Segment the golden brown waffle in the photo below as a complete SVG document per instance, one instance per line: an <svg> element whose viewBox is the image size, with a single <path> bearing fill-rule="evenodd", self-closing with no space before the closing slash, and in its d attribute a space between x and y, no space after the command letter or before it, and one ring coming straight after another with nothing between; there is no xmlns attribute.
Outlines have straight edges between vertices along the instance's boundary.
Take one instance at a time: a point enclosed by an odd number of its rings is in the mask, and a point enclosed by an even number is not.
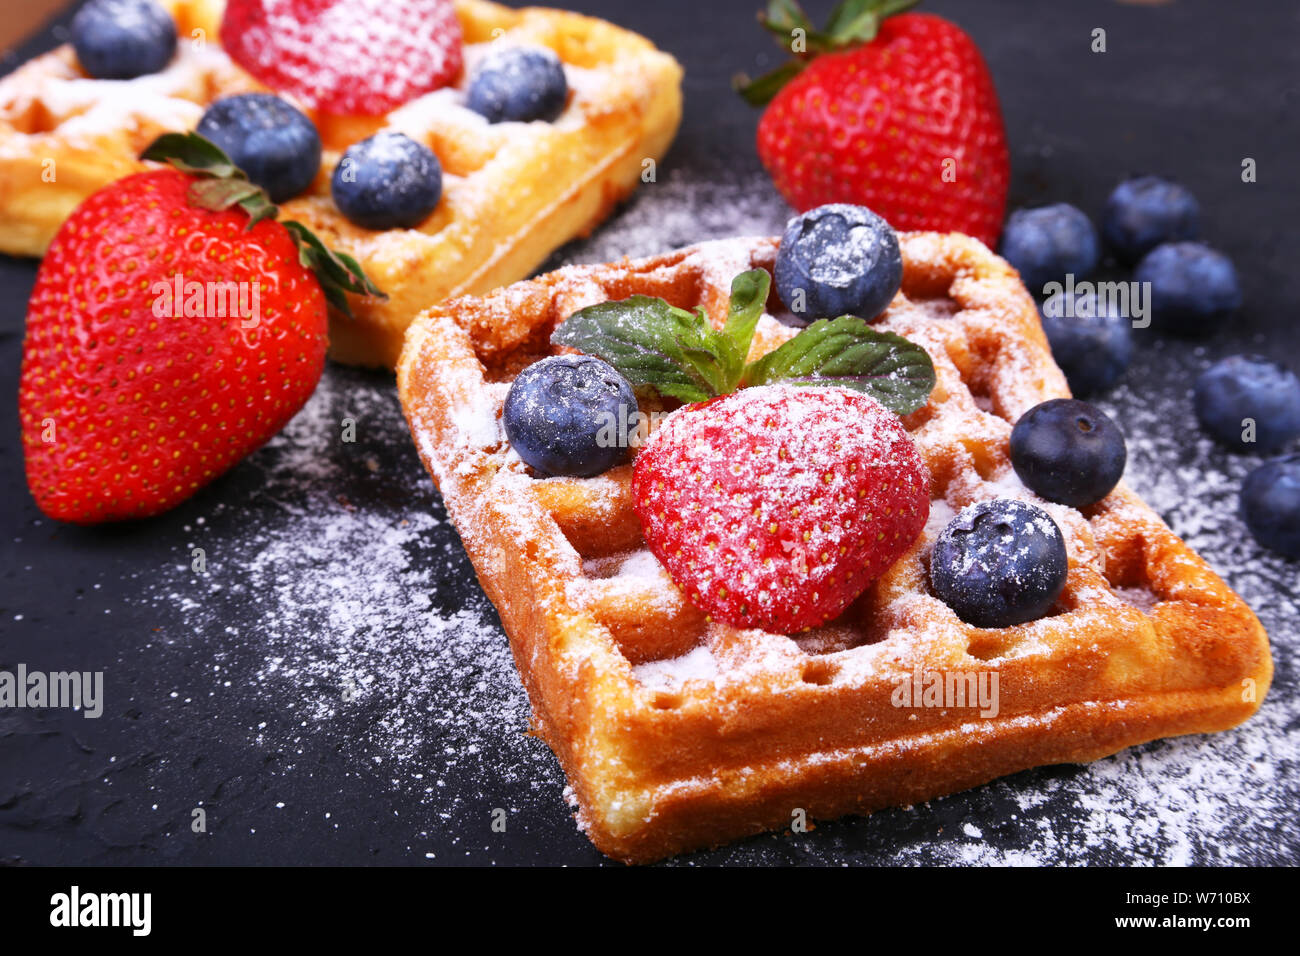
<svg viewBox="0 0 1300 956"><path fill-rule="evenodd" d="M799 812L822 819L926 800L1043 763L1090 761L1154 737L1222 730L1254 713L1272 678L1268 639L1251 610L1125 485L1084 512L1042 501L1018 482L1007 458L1011 423L1041 400L1069 395L1017 273L972 238L916 232L902 236L903 290L876 325L926 346L938 376L929 404L904 420L932 474L932 518L920 540L837 622L791 637L712 624L685 601L644 545L629 493L630 465L591 479L534 479L504 439L498 415L513 374L549 351L550 330L577 308L634 294L657 295L682 308L704 307L721 324L732 276L748 268L771 269L777 243L766 238L707 244L653 259L566 269L477 298L458 299L426 311L411 325L397 380L411 431L507 633L541 734L569 774L581 826L608 856L640 862L790 824ZM1022 497L1053 514L1069 545L1070 575L1057 607L1047 618L997 631L970 627L931 593L927 567L933 541L955 510L992 497ZM896 689L932 674L998 675L998 714L983 718L977 709L893 706ZM753 354L770 350L793 331L764 315Z"/></svg>
<svg viewBox="0 0 1300 956"><path fill-rule="evenodd" d="M724 321L731 277L748 268L773 268L775 240L714 242L649 260L566 269L480 297L432 307L413 323L397 373L403 406L422 459L434 477L488 595L498 608L533 708L536 729L560 758L572 786L580 824L602 852L636 863L790 824L801 812L818 819L922 801L1041 764L1089 761L1157 737L1226 729L1254 713L1272 677L1268 640L1252 611L1125 485L1083 512L1040 500L1021 485L1007 460L1011 424L1033 404L1070 394L1046 344L1033 304L1011 267L965 235L902 235L903 289L876 325L923 344L934 361L938 381L928 404L904 420L932 474L932 517L919 541L840 620L793 637L712 624L687 603L644 545L630 499L630 464L591 479L535 479L506 443L498 415L513 374L546 353L551 329L578 308L639 293L662 297L683 309L702 305L716 324ZM1053 613L1038 621L999 630L968 626L930 592L927 563L934 540L954 512L979 499L1021 497L1050 512L1065 535L1071 560L1068 582ZM998 676L997 716L968 707L895 706L895 692L935 674ZM768 315L761 322L753 354L765 353L793 332Z"/></svg>
<svg viewBox="0 0 1300 956"><path fill-rule="evenodd" d="M466 69L457 85L422 97L381 118L333 118L310 112L326 146L321 173L309 193L284 205L284 218L301 220L333 246L357 257L389 300L356 300L352 322L337 316L331 326L331 357L347 363L393 367L410 317L433 301L490 290L528 275L560 244L591 231L640 181L646 161L661 158L675 134L681 115L680 66L642 37L599 20L563 11L538 8L515 10L482 0L458 0L456 7L465 37ZM220 50L217 39L223 0L162 0L177 20L181 40L178 58L164 72L130 81L96 81L84 77L68 44L31 61L0 82L0 252L41 256L64 220L83 198L109 182L146 167L135 158L160 132L195 128L208 103L223 96L262 88ZM344 149L381 128L397 129L431 146L444 168L444 194L438 208L418 229L375 232L352 226L336 209L330 197L329 178ZM563 62L572 93L566 110L554 123L489 123L462 105L465 77L492 43L526 43L551 47Z"/></svg>

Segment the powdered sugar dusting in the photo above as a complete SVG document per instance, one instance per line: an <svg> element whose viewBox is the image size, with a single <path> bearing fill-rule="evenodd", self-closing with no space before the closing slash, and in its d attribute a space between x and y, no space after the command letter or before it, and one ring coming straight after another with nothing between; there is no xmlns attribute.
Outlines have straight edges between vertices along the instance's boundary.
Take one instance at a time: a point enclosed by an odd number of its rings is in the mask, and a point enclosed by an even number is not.
<svg viewBox="0 0 1300 956"><path fill-rule="evenodd" d="M476 799L494 800L510 780L531 780L538 795L528 814L552 814L565 780L545 745L524 735L529 710L506 643L485 598L447 603L452 583L472 574L459 546L432 546L443 513L408 444L400 454L405 464L373 472L373 497L344 504L338 501L339 481L365 468L365 434L392 447L408 441L390 380L329 368L321 390L287 430L247 465L265 471L265 491L252 501L222 500L193 541L223 563L223 573L199 579L186 565L166 567L146 592L159 607L182 607L192 640L211 646L214 687L229 678L218 669L232 656L249 653L259 661L248 695L283 720L248 728L249 743L274 743L293 753L295 739L328 732L347 708L368 707L376 716L365 733L341 747L339 760L376 767L432 821L464 813ZM1129 437L1130 465L1126 480L1245 597L1269 629L1277 668L1274 686L1260 713L1236 731L1145 744L1083 768L1052 768L1026 773L930 804L819 828L796 841L786 836L757 838L708 855L710 861L755 862L796 856L884 863L1032 864L1089 861L1176 863L1288 861L1300 841L1296 820L1300 711L1294 691L1300 569L1255 547L1235 513L1235 494L1253 459L1229 456L1197 436L1182 390L1202 361L1187 347L1147 341L1127 385L1101 403ZM712 182L663 172L659 183L644 185L633 203L588 240L565 249L561 261L593 262L651 253L712 237L778 233L790 213L763 179ZM710 652L702 650L635 668L642 684L664 690L710 674ZM651 556L642 552L620 557L613 573L632 582L649 578ZM339 423L351 413L363 436L355 448L339 444ZM932 504L930 534L940 530L953 511L941 500ZM486 445L500 439L495 421L486 416L473 441ZM227 633L228 621L246 614L256 607L259 625ZM586 846L577 830L554 834L566 852ZM485 397L484 407L499 407L500 394Z"/></svg>
<svg viewBox="0 0 1300 956"><path fill-rule="evenodd" d="M167 566L146 586L146 600L160 611L182 607L190 641L210 647L213 683L249 697L255 711L269 711L275 718L246 727L249 746L301 753L304 740L362 723L365 733L340 742L342 759L388 778L431 821L454 819L498 804L501 781L553 779L559 773L543 744L525 736L530 712L503 633L487 600L480 593L462 604L447 599L448 583L473 574L457 543L452 551L441 507L409 445L372 453L375 442L409 441L391 379L331 367L308 406L248 465L262 470L259 492L249 500L223 498L193 530L181 563ZM205 549L207 573L195 574L188 559L192 547ZM346 487L363 500L351 501L339 494ZM355 443L344 440L348 427L355 429Z"/></svg>

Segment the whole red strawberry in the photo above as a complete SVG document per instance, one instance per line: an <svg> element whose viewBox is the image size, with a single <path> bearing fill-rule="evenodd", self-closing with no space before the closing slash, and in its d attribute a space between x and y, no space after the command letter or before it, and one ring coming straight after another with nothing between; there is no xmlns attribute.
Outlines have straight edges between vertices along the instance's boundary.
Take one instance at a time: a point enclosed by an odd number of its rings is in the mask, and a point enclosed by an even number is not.
<svg viewBox="0 0 1300 956"><path fill-rule="evenodd" d="M912 544L929 517L929 474L899 419L866 394L836 387L777 385L744 389L707 402L686 406L663 423L636 460L631 490L648 546L692 602L715 618L734 625L792 634L835 618Z"/></svg>
<svg viewBox="0 0 1300 956"><path fill-rule="evenodd" d="M816 31L793 0L773 0L764 22L798 58L741 90L754 105L769 103L761 119L757 139L759 155L782 195L799 211L835 201L869 206L900 230L963 231L994 247L1001 227L1009 181L1009 156L999 103L989 71L972 39L954 23L933 15L889 13L913 4L896 0L850 0L838 7L826 31Z"/></svg>
<svg viewBox="0 0 1300 956"><path fill-rule="evenodd" d="M290 95L314 110L341 116L381 115L425 93L449 85L462 69L462 31L451 0L228 0L221 26L221 42L231 58L272 89Z"/></svg>
<svg viewBox="0 0 1300 956"><path fill-rule="evenodd" d="M28 306L19 400L27 479L39 508L52 518L82 524L153 515L175 506L269 439L302 407L319 381L327 345L327 299L342 302L337 288L324 289L303 258L328 272L356 265L334 257L298 225L274 222L275 209L214 147L195 136L164 136L194 164L203 164L203 150L212 150L222 176L211 179L166 168L125 177L88 197L63 224L41 264Z"/></svg>

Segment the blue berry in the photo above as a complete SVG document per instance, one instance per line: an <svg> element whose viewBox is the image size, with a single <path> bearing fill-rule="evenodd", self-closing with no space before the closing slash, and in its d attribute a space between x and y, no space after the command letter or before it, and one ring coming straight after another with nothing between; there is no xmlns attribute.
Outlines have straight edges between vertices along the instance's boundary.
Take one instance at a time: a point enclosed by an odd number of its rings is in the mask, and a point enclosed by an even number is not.
<svg viewBox="0 0 1300 956"><path fill-rule="evenodd" d="M171 15L154 0L91 0L75 16L71 25L71 40L81 66L94 79L130 79L164 70L173 58L177 45L177 27Z"/></svg>
<svg viewBox="0 0 1300 956"><path fill-rule="evenodd" d="M790 220L783 234L775 262L774 279L780 297L797 319L805 322L851 314L869 320L883 312L900 288L902 277L902 262L897 236L885 220L866 207L846 204L827 204L808 211Z"/></svg>
<svg viewBox="0 0 1300 956"><path fill-rule="evenodd" d="M1276 451L1300 434L1300 379L1284 365L1261 356L1243 356L1237 355L1218 361L1199 376L1194 386L1194 408L1202 427L1220 442L1236 450L1270 452ZM1249 435L1247 419L1253 420L1253 441L1246 440Z"/></svg>
<svg viewBox="0 0 1300 956"><path fill-rule="evenodd" d="M1106 243L1124 263L1136 263L1151 250L1162 243L1194 239L1198 237L1200 209L1197 200L1184 186L1157 176L1144 176L1121 182L1108 198L1103 215L1102 233Z"/></svg>
<svg viewBox="0 0 1300 956"><path fill-rule="evenodd" d="M321 161L322 146L317 130L309 118L285 100L268 93L247 93L219 99L206 110L197 127L197 132L223 150L250 180L265 189L273 203L281 203L301 193L309 187L318 173Z"/></svg>
<svg viewBox="0 0 1300 956"><path fill-rule="evenodd" d="M561 61L547 48L504 46L489 53L474 72L467 91L467 104L470 109L482 115L490 122L514 121L553 120L564 110L568 88Z"/></svg>
<svg viewBox="0 0 1300 956"><path fill-rule="evenodd" d="M1105 497L1118 483L1124 471L1127 458L1126 442L1118 427L1100 410L1086 402L1073 399L1054 399L1036 405L1020 417L1013 429L1010 440L1010 456L1015 472L1026 487L1046 500L1079 508L1093 504Z"/></svg>
<svg viewBox="0 0 1300 956"><path fill-rule="evenodd" d="M1264 463L1246 476L1242 489L1242 517L1257 542L1289 558L1300 558L1300 455L1288 455Z"/></svg>
<svg viewBox="0 0 1300 956"><path fill-rule="evenodd" d="M1079 279L1089 274L1096 268L1099 258L1099 244L1095 228L1086 215L1076 207L1062 203L1037 208L1016 210L1008 217L1002 237L1001 255L1018 270L1025 285L1037 295L1048 282L1060 280L1069 273Z"/></svg>
<svg viewBox="0 0 1300 956"><path fill-rule="evenodd" d="M1289 558L1300 558L1300 454L1294 454L1265 463L1253 470L1244 482L1240 498L1242 516L1252 534L1260 544Z"/></svg>
<svg viewBox="0 0 1300 956"><path fill-rule="evenodd" d="M1241 305L1242 295L1235 267L1225 255L1197 242L1177 242L1160 245L1145 256L1135 269L1134 278L1138 283L1150 283L1150 308L1153 323L1170 332L1193 335L1209 333Z"/></svg>
<svg viewBox="0 0 1300 956"><path fill-rule="evenodd" d="M1015 499L996 499L969 506L952 519L938 537L931 558L930 577L936 595L964 621L979 627L1001 628L1038 619L1049 612L1064 587L1068 572L1068 554L1061 530L1044 510Z"/></svg>
<svg viewBox="0 0 1300 956"><path fill-rule="evenodd" d="M332 193L336 206L352 222L365 228L377 230L414 227L426 219L437 205L442 193L442 169L436 156L429 148L401 133L382 132L351 146L340 161L332 177Z"/></svg>
<svg viewBox="0 0 1300 956"><path fill-rule="evenodd" d="M612 366L592 356L554 356L540 360L524 369L511 385L504 404L503 421L508 440L521 459L542 476L595 476L624 461L629 437L637 434L638 406L632 387Z"/></svg>
<svg viewBox="0 0 1300 956"><path fill-rule="evenodd" d="M1099 298L1095 292L1067 296L1063 293L1057 293L1047 299L1040 308L1043 328L1048 338L1054 358L1066 376L1072 391L1078 395L1086 395L1109 388L1122 376L1131 362L1134 351L1130 319L1122 315L1109 300Z"/></svg>

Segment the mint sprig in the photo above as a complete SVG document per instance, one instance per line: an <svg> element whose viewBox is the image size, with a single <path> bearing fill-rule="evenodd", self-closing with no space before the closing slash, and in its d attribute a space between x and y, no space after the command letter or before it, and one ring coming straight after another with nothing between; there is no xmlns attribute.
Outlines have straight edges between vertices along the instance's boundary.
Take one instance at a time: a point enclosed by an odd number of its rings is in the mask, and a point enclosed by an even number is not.
<svg viewBox="0 0 1300 956"><path fill-rule="evenodd" d="M722 330L712 328L702 309L692 312L674 307L662 299L640 295L588 307L573 314L554 331L550 342L596 356L612 365L638 390L652 389L666 397L685 402L698 402L745 387L783 382L812 386L838 386L866 392L896 414L904 415L924 406L935 383L934 365L925 350L899 335L872 329L864 319L850 316L818 320L754 363L745 361L772 282L766 270L754 269L734 278L728 315Z"/></svg>
<svg viewBox="0 0 1300 956"><path fill-rule="evenodd" d="M221 211L239 205L249 216L248 230L264 220L277 220L280 211L261 187L249 181L247 177L219 147L196 132L183 133L167 133L160 136L141 154L141 159L167 163L179 170L200 177L189 188L188 199L195 206L214 211ZM352 314L345 292L387 299L386 294L371 282L358 262L350 256L330 249L304 225L295 221L283 221L283 225L297 246L300 263L313 271L330 305L350 318Z"/></svg>

